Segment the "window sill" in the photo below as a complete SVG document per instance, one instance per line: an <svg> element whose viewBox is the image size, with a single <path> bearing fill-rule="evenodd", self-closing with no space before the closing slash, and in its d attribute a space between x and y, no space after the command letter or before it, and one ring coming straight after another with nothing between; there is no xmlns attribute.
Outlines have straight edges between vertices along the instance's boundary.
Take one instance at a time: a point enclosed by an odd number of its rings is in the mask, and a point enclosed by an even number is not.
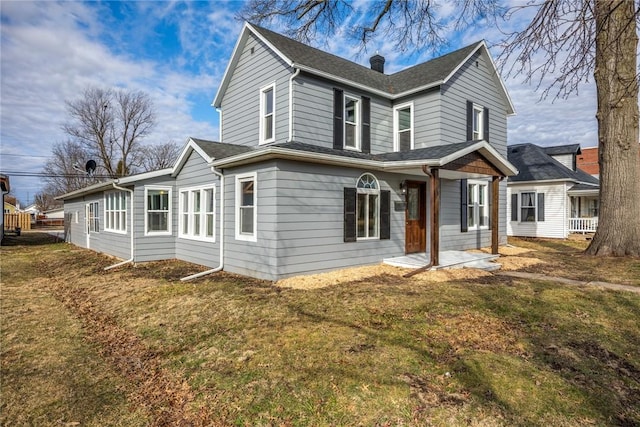
<svg viewBox="0 0 640 427"><path fill-rule="evenodd" d="M196 241L198 241L208 243L215 243L216 241L215 237L208 237L210 238L197 236L182 235L177 236L181 239Z"/></svg>
<svg viewBox="0 0 640 427"><path fill-rule="evenodd" d="M235 240L244 241L257 242L257 237L256 235L242 234L236 234L235 236Z"/></svg>
<svg viewBox="0 0 640 427"><path fill-rule="evenodd" d="M151 232L146 232L145 231L144 236L170 236L173 234L169 231L153 231Z"/></svg>
<svg viewBox="0 0 640 427"><path fill-rule="evenodd" d="M116 230L106 229L103 231L114 234L119 234L124 235L128 234L127 231L128 230L121 231L123 230Z"/></svg>

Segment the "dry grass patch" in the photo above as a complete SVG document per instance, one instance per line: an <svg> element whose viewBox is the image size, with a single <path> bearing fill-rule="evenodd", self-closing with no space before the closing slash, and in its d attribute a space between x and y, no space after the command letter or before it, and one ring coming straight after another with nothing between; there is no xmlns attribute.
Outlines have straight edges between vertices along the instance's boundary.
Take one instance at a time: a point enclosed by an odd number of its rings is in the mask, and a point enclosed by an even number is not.
<svg viewBox="0 0 640 427"><path fill-rule="evenodd" d="M74 384L95 390L93 378L118 393L77 399L72 406L55 397L52 418L93 424L117 425L120 416L129 425L159 425L162 409L174 408L192 424L204 419L198 408L206 408L211 424L256 425L586 425L632 425L640 423L639 328L640 297L635 294L564 287L553 283L500 277L476 270L442 270L403 279L404 270L383 266L338 273L343 277L319 276L289 287L222 273L184 284L176 279L196 271L195 266L178 262L163 262L103 271L114 260L62 244L37 247L2 248L3 271L11 275L13 307L20 316L2 325L3 402L21 402L21 392L35 384L50 394L64 378L40 376L37 384L30 375L30 364L15 362L43 357L43 372L58 368L48 351L82 352L86 348L90 357L74 360L92 373L75 377ZM40 327L27 334L22 328L20 306L30 306L35 320L41 313L60 318L54 333ZM51 410L44 395L28 400L25 413L44 414ZM4 425L26 424L17 411L2 407ZM524 242L535 250L510 257L543 258L545 247L536 242ZM554 252L545 262L561 262L563 254ZM5 371L11 373L11 389L4 386ZM115 415L105 419L102 408L113 408ZM12 259L14 269L5 269L5 259Z"/></svg>

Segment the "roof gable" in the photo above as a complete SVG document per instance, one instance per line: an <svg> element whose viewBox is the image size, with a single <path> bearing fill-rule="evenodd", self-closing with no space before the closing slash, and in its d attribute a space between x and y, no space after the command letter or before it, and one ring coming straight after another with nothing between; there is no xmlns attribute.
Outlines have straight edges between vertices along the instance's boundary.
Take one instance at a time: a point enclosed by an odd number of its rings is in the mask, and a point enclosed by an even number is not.
<svg viewBox="0 0 640 427"><path fill-rule="evenodd" d="M364 89L390 99L394 99L446 83L477 51L486 56L494 71L492 75L506 102L508 114L514 114L515 110L493 60L484 41L480 41L452 52L405 69L390 75L384 74L351 61L301 43L275 32L249 23L245 23L212 105L217 108L221 106L222 98L230 82L233 71L239 61L242 49L251 33L257 37L288 65L316 75Z"/></svg>
<svg viewBox="0 0 640 427"><path fill-rule="evenodd" d="M199 139L191 137L183 149L172 170L172 176L178 175L192 152L196 152L199 156L203 158L207 164L214 162L212 161L239 154L252 150L250 147Z"/></svg>

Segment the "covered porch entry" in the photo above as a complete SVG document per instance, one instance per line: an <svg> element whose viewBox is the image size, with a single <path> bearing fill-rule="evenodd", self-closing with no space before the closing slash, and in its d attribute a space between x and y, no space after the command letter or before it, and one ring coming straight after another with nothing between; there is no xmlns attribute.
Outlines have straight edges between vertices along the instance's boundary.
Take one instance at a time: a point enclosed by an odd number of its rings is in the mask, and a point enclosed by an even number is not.
<svg viewBox="0 0 640 427"><path fill-rule="evenodd" d="M406 198L405 225L406 229L405 256L383 260L389 264L420 268L424 270L432 268L445 268L494 259L498 256L500 205L500 183L505 177L516 173L516 169L487 143L482 141L451 153L436 160L425 160L420 167L421 176L427 175L428 181L404 181L401 185ZM441 251L441 232L444 218L448 232L443 235L449 240L452 223L459 228L460 236L468 242L460 244L447 240L446 249L465 249L482 247L476 244L477 236L490 234L491 255L485 254L475 254L454 250ZM451 194L453 183L459 188L459 196ZM446 203L446 209L442 208L443 188L445 188L444 199ZM458 202L460 207L453 212L451 206ZM487 246L488 238L482 245ZM443 186L443 179L448 185Z"/></svg>

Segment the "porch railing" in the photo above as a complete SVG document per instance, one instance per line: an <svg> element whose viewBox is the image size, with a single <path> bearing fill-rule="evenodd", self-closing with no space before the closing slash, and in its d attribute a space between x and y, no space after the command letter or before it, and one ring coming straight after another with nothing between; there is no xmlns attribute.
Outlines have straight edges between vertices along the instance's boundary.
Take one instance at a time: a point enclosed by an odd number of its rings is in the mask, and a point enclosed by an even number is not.
<svg viewBox="0 0 640 427"><path fill-rule="evenodd" d="M591 233L596 231L598 224L598 217L593 217L589 218L569 218L569 232L578 233Z"/></svg>

